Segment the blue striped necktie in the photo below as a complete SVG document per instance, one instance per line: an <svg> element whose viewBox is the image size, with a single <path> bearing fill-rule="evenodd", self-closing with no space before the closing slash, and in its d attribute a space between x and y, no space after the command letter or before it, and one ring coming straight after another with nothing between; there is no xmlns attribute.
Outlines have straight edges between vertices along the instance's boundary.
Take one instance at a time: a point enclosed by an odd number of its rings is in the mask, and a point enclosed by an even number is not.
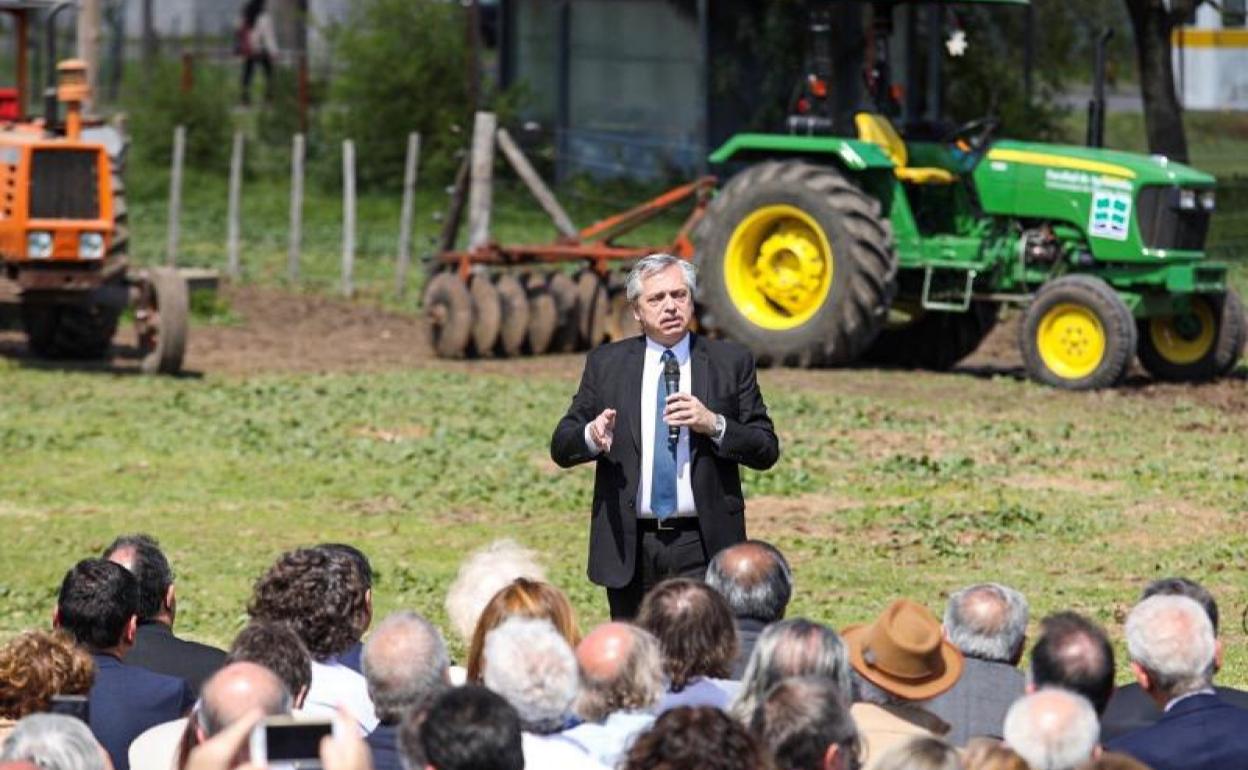
<svg viewBox="0 0 1248 770"><path fill-rule="evenodd" d="M677 441L670 441L668 427L663 418L668 393L665 379L663 373L669 361L674 361L675 357L671 350L665 350L660 360L659 373L657 380L653 456L650 502L653 514L661 521L675 513L677 508L677 485L676 461Z"/></svg>

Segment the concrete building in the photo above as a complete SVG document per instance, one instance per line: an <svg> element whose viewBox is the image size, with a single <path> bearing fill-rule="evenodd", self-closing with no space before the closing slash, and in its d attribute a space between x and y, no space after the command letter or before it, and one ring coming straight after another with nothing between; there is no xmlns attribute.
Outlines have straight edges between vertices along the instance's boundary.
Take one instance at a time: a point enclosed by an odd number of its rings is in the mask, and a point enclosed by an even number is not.
<svg viewBox="0 0 1248 770"><path fill-rule="evenodd" d="M1245 25L1248 10L1246 0L1223 0L1219 8L1203 3L1197 11L1195 24L1175 30L1173 41L1176 78L1184 108L1196 110L1248 110L1248 29Z"/></svg>

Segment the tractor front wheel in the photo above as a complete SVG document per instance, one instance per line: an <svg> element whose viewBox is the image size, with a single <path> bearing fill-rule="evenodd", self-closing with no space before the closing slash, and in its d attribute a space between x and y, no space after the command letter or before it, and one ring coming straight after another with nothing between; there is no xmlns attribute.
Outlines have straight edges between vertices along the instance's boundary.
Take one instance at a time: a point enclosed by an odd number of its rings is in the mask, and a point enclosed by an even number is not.
<svg viewBox="0 0 1248 770"><path fill-rule="evenodd" d="M181 370L187 344L190 308L188 287L185 279L173 268L157 267L151 270L140 284L139 298L135 310L135 321L140 353L140 370L147 374L178 374Z"/></svg>
<svg viewBox="0 0 1248 770"><path fill-rule="evenodd" d="M1020 344L1027 372L1034 380L1064 389L1089 390L1113 386L1122 378L1135 354L1137 342L1136 324L1129 309L1113 289L1101 279L1084 275L1067 275L1043 285L1025 312L1021 329Z"/></svg>
<svg viewBox="0 0 1248 770"><path fill-rule="evenodd" d="M1142 365L1158 379L1181 382L1207 380L1228 373L1238 362L1243 350L1247 331L1243 305L1237 293L1229 289L1223 295L1198 295L1191 299L1191 307L1188 313L1142 319L1139 323L1139 358Z"/></svg>
<svg viewBox="0 0 1248 770"><path fill-rule="evenodd" d="M701 274L701 324L749 347L761 365L772 363L800 365L849 363L867 348L883 326L896 288L896 259L890 232L880 216L880 205L833 168L796 161L762 163L737 174L714 198L697 230L697 259Z"/></svg>

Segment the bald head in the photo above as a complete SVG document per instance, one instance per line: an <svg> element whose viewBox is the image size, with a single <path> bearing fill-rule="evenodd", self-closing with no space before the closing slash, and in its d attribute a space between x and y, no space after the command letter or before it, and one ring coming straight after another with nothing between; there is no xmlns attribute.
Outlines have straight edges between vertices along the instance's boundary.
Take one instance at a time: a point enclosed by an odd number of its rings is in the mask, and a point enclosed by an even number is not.
<svg viewBox="0 0 1248 770"><path fill-rule="evenodd" d="M583 639L575 650L580 676L580 688L574 710L580 718L590 721L599 721L615 711L646 710L657 702L663 691L661 656L657 640L644 629L624 623L613 622L598 626Z"/></svg>
<svg viewBox="0 0 1248 770"><path fill-rule="evenodd" d="M268 715L289 714L291 707L291 695L276 674L261 665L249 662L236 662L223 667L204 684L201 694L201 702L199 714L199 726L205 737L214 735L252 710L258 708Z"/></svg>
<svg viewBox="0 0 1248 770"><path fill-rule="evenodd" d="M783 618L792 593L791 571L783 555L773 546L762 541L749 540L718 552L707 567L706 582L726 599L735 617L756 619L768 624Z"/></svg>
<svg viewBox="0 0 1248 770"><path fill-rule="evenodd" d="M1016 664L1021 657L1029 611L1025 598L1016 590L994 583L971 585L952 594L947 605L944 620L944 628L951 642L967 656L988 661Z"/></svg>
<svg viewBox="0 0 1248 770"><path fill-rule="evenodd" d="M1057 688L1045 688L1017 700L1008 711L1004 724L1004 738L1006 743L1027 762L1031 770L1071 770L1091 758L1099 737L1099 725L1096 713L1087 699L1074 693Z"/></svg>
<svg viewBox="0 0 1248 770"><path fill-rule="evenodd" d="M1115 665L1113 649L1103 629L1089 619L1072 612L1062 612L1046 617L1042 622L1042 633L1032 649L1031 682L1038 688L1048 686L1060 687L1082 695L1090 701L1098 714L1104 712L1113 691Z"/></svg>

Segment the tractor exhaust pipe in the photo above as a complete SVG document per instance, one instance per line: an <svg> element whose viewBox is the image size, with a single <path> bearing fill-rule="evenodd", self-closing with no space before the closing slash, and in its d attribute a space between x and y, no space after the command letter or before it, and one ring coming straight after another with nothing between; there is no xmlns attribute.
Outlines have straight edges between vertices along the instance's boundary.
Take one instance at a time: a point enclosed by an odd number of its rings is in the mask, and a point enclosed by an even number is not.
<svg viewBox="0 0 1248 770"><path fill-rule="evenodd" d="M1094 62L1093 85L1093 94L1088 106L1087 146L1097 148L1104 147L1105 111L1106 52L1108 44L1114 35L1114 30L1107 26L1097 38Z"/></svg>
<svg viewBox="0 0 1248 770"><path fill-rule="evenodd" d="M45 45L46 57L44 98L45 106L45 132L54 133L59 119L57 92L57 75L55 23L58 15L63 11L76 5L72 0L67 0L58 4L48 13L45 24Z"/></svg>

